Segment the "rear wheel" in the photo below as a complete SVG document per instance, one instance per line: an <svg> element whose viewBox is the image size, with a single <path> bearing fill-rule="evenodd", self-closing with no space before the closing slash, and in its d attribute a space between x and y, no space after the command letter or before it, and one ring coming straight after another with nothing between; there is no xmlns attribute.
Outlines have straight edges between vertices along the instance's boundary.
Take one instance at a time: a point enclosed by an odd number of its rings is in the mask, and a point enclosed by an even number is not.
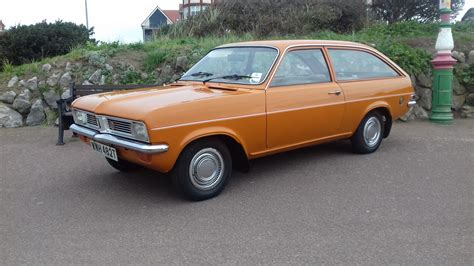
<svg viewBox="0 0 474 266"><path fill-rule="evenodd" d="M197 201L208 199L217 196L224 188L227 181L231 175L232 169L232 160L231 155L226 145L221 141L210 139L206 139L190 144L181 154L173 171L173 182L176 188L190 200Z"/></svg>
<svg viewBox="0 0 474 266"><path fill-rule="evenodd" d="M371 112L363 119L357 130L355 134L351 139L352 144L354 152L361 154L367 154L375 152L379 147L383 139L384 132L384 125L383 118L381 114L377 112Z"/></svg>
<svg viewBox="0 0 474 266"><path fill-rule="evenodd" d="M107 158L106 159L107 161L110 165L111 166L117 170L124 172L131 172L140 169L140 166L136 164L123 160L119 158L118 161L115 161L111 159Z"/></svg>

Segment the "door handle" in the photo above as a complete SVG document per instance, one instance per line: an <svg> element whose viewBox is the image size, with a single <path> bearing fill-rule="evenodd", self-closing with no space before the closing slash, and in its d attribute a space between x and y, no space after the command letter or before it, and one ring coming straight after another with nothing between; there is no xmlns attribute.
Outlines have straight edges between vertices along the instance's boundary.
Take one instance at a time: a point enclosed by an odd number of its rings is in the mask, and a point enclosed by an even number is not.
<svg viewBox="0 0 474 266"><path fill-rule="evenodd" d="M337 95L337 96L341 95L342 91L331 91L327 93L330 95Z"/></svg>

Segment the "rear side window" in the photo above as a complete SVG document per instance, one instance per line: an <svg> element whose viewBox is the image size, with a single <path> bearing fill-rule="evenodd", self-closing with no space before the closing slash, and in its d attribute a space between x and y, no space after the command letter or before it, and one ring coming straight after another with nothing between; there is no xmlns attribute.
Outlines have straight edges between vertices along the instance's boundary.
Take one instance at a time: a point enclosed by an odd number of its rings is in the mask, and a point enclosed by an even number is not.
<svg viewBox="0 0 474 266"><path fill-rule="evenodd" d="M310 49L304 50L291 51L286 54L275 75L271 84L272 87L297 85L330 82L331 80L327 64L321 49Z"/></svg>
<svg viewBox="0 0 474 266"><path fill-rule="evenodd" d="M341 81L356 80L361 80L379 78L387 78L400 76L392 67L391 67L379 58L367 52L355 50L329 49L329 53L333 63L337 79Z"/></svg>

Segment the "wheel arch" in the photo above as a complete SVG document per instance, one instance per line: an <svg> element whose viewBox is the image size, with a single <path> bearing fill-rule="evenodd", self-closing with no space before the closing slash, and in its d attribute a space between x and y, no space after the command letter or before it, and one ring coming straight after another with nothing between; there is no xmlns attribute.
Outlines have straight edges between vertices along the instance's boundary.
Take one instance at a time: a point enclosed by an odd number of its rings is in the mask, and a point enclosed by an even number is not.
<svg viewBox="0 0 474 266"><path fill-rule="evenodd" d="M389 104L385 102L378 102L369 106L365 112L363 117L361 120L370 113L373 112L378 112L383 116L384 122L383 120L384 126L384 138L387 138L390 134L392 127L393 122L392 119L391 109Z"/></svg>
<svg viewBox="0 0 474 266"><path fill-rule="evenodd" d="M178 154L180 154L192 143L206 139L217 139L221 141L226 145L229 150L231 154L234 167L236 169L243 172L247 172L250 166L249 163L248 154L244 143L240 139L236 133L228 129L222 129L218 130L212 129L204 129L199 131L191 133L184 139L180 147L182 147Z"/></svg>

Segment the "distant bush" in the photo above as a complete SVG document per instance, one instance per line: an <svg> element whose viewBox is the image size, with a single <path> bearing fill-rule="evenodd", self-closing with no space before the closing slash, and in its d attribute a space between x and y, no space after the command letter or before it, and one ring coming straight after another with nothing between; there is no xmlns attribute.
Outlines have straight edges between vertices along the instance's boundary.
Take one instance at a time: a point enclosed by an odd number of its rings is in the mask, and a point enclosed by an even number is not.
<svg viewBox="0 0 474 266"><path fill-rule="evenodd" d="M318 31L328 30L341 33L345 33L360 30L366 21L366 8L364 0L285 0L278 1L265 0L227 0L200 13L180 23L164 27L159 34L174 37L202 37L210 35L221 36L232 34L240 35L245 34L251 34L259 37L291 34L300 35Z"/></svg>
<svg viewBox="0 0 474 266"><path fill-rule="evenodd" d="M48 23L45 21L34 25L21 25L15 26L6 31L0 38L0 61L15 65L18 65L44 59L43 58L67 54L73 47L93 41L90 37L93 33L93 29L88 29L83 25L77 25L73 23L58 21L54 23Z"/></svg>

